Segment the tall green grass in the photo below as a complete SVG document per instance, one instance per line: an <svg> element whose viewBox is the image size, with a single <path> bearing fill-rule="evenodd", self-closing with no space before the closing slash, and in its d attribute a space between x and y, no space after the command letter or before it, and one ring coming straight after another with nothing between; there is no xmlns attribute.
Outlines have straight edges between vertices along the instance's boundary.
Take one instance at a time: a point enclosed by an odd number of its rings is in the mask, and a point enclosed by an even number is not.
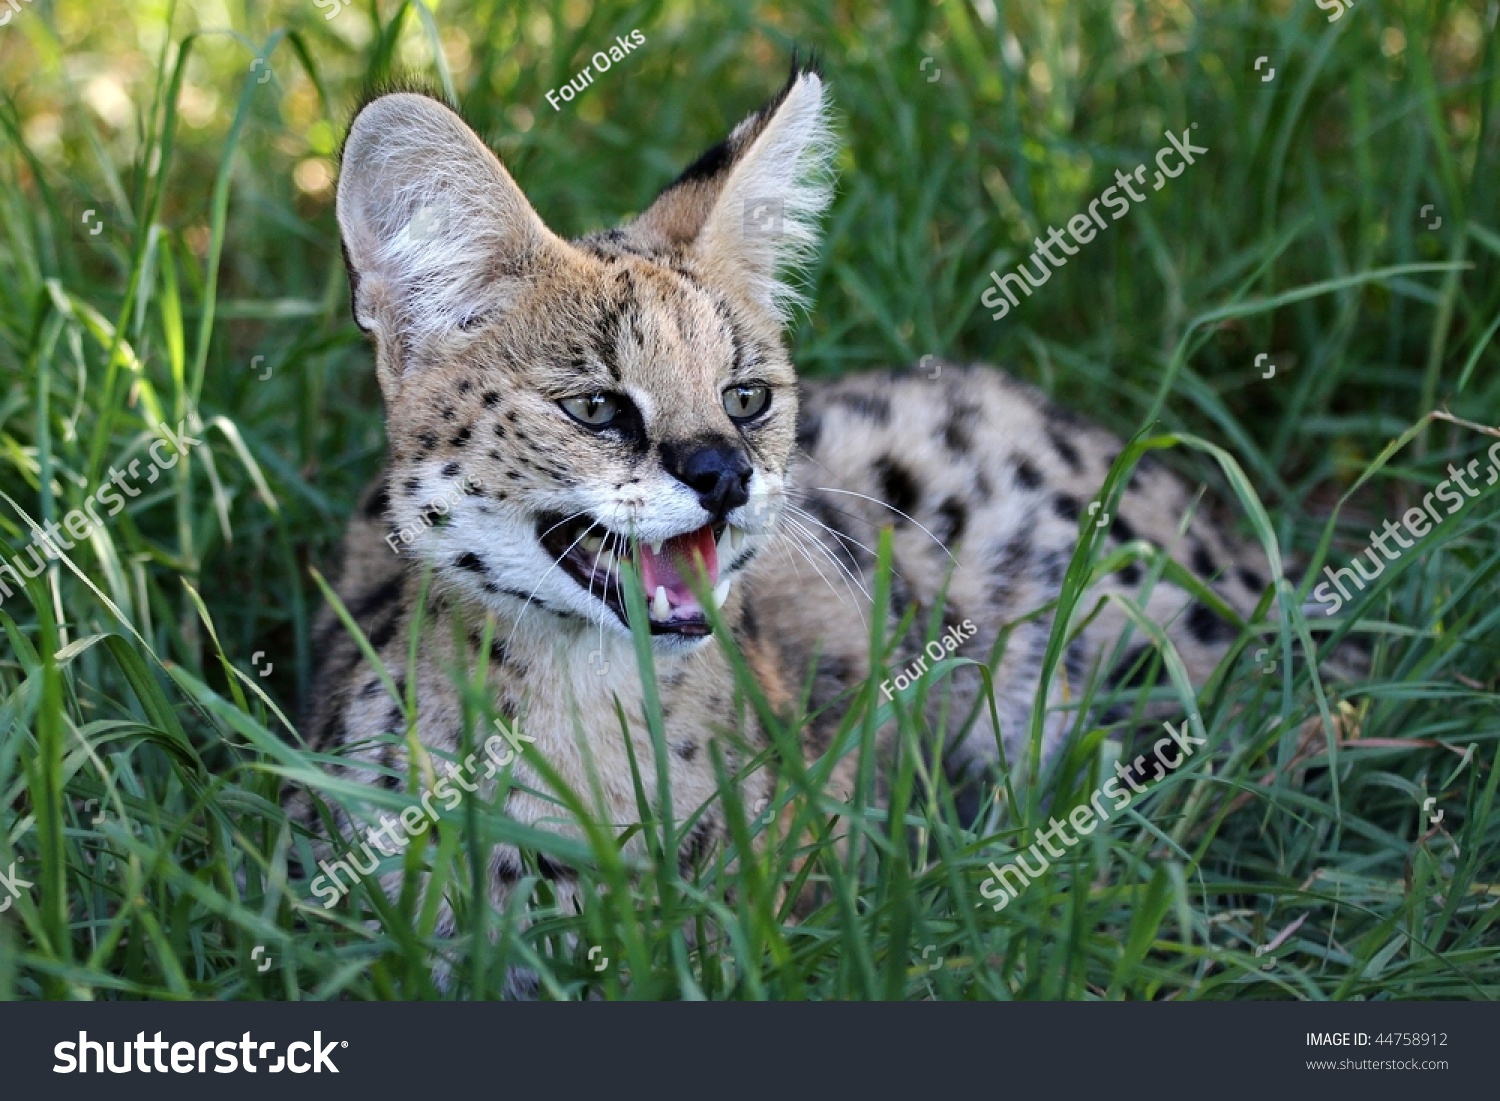
<svg viewBox="0 0 1500 1101"><path fill-rule="evenodd" d="M314 4L64 2L26 6L0 34L0 556L7 560L150 446L157 423L201 418L203 443L0 609L0 867L31 883L0 917L0 996L68 998L495 997L510 967L531 968L547 998L1489 998L1499 994L1500 547L1494 486L1434 531L1333 620L1295 612L1324 561L1342 566L1368 536L1494 442L1481 428L1500 419L1500 96L1493 17L1484 4L1411 1L1356 6L1331 25L1313 3L834 3L356 3L331 20ZM555 229L577 234L625 217L778 85L793 44L820 51L847 143L811 312L789 336L804 374L827 377L931 354L998 362L1126 437L1150 453L1204 484L1246 534L1281 553L1287 577L1208 685L1189 687L1167 651L1164 698L1199 716L1212 748L1155 786L997 913L978 890L987 873L1112 774L1113 744L1086 720L1048 783L1021 768L967 831L920 755L922 701L879 694L892 640L872 634L877 674L839 704L838 750L868 746L878 723L893 716L904 748L883 810L863 783L848 806L821 793L820 768L788 767L771 808L742 807L725 779L734 846L690 875L669 854L684 825L644 818L639 851L528 834L476 799L443 816L435 846L407 850L408 888L393 898L362 888L328 912L287 871L313 852L279 807L284 782L308 783L326 800L400 810L414 794L341 786L294 733L313 667L308 630L345 517L382 457L381 413L369 354L350 318L331 200L337 141L363 87L408 73L457 96ZM999 325L977 304L989 271L1010 268L1110 182L1190 124L1209 154L1085 249ZM524 907L490 912L475 857L500 839L581 867L590 906L564 913L535 874ZM648 42L559 113L544 99L602 45L638 27ZM1354 684L1316 679L1304 653L1354 635L1372 646L1370 671ZM1084 583L1111 563L1085 527L1062 594L1075 623L1093 609ZM773 715L742 669L739 706L758 710L791 760L805 714ZM420 867L456 901L458 935L436 937L436 891L419 892ZM1113 697L1093 682L1075 691L1078 716ZM822 900L802 921L788 920L799 883ZM475 744L492 717L471 687ZM946 667L914 690L942 692Z"/></svg>

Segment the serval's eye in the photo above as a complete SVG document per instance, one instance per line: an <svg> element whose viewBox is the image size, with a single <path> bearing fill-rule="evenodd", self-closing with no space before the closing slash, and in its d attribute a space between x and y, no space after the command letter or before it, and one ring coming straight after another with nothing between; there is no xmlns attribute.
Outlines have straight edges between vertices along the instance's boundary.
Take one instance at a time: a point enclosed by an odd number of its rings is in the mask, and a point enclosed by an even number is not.
<svg viewBox="0 0 1500 1101"><path fill-rule="evenodd" d="M584 426L592 428L601 428L609 426L618 416L621 410L621 403L616 396L605 393L595 393L589 395L561 399L560 404L564 411Z"/></svg>
<svg viewBox="0 0 1500 1101"><path fill-rule="evenodd" d="M723 405L730 418L738 422L748 421L762 414L770 404L770 391L767 386L758 384L731 387L723 392Z"/></svg>

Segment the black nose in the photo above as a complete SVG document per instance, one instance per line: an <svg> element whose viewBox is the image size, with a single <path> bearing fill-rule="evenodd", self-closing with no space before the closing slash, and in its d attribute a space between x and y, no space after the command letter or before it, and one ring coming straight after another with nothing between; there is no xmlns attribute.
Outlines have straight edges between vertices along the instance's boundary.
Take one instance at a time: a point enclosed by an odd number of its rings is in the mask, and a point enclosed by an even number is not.
<svg viewBox="0 0 1500 1101"><path fill-rule="evenodd" d="M697 493L700 503L710 514L713 522L721 522L730 511L745 504L749 498L749 485L753 472L752 465L742 449L726 441L703 442L699 441L683 445L662 445L663 465L667 471Z"/></svg>

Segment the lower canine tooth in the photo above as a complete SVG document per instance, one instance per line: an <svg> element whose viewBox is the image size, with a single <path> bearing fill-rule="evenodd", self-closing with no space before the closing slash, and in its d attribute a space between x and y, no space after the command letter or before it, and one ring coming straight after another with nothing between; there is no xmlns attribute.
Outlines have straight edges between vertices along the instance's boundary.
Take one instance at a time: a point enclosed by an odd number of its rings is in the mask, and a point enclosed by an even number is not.
<svg viewBox="0 0 1500 1101"><path fill-rule="evenodd" d="M616 563L616 557L612 551L604 550L597 555L596 562L596 567L607 572L612 570Z"/></svg>
<svg viewBox="0 0 1500 1101"><path fill-rule="evenodd" d="M729 530L730 532L730 544L733 552L738 553L743 546L746 539L746 533L741 529L737 527L731 526Z"/></svg>
<svg viewBox="0 0 1500 1101"><path fill-rule="evenodd" d="M656 590L651 609L651 617L659 621L665 621L669 618L671 610L666 591L664 586L659 585Z"/></svg>
<svg viewBox="0 0 1500 1101"><path fill-rule="evenodd" d="M716 607L722 609L726 602L729 596L733 582L733 578L724 578L715 588L713 594Z"/></svg>

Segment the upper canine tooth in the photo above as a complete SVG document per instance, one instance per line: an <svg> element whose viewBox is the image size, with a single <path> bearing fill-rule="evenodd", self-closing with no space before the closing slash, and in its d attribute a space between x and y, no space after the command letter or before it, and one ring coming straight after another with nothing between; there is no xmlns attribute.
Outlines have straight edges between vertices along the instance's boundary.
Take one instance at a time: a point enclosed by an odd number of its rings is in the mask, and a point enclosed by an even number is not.
<svg viewBox="0 0 1500 1101"><path fill-rule="evenodd" d="M737 554L746 541L747 535L745 531L735 526L731 525L729 529L731 546L732 550Z"/></svg>
<svg viewBox="0 0 1500 1101"><path fill-rule="evenodd" d="M660 555L663 545L663 541L659 540L650 543L650 548L653 555Z"/></svg>
<svg viewBox="0 0 1500 1101"><path fill-rule="evenodd" d="M719 582L715 588L713 594L716 607L722 609L729 597L733 582L733 577L728 577Z"/></svg>
<svg viewBox="0 0 1500 1101"><path fill-rule="evenodd" d="M665 621L670 617L671 608L664 585L659 585L656 590L651 609L651 617L659 621Z"/></svg>
<svg viewBox="0 0 1500 1101"><path fill-rule="evenodd" d="M596 535L585 538L582 542L583 549L592 554L598 554L602 549L604 544L604 540L602 536Z"/></svg>
<svg viewBox="0 0 1500 1101"><path fill-rule="evenodd" d="M601 569L607 572L613 569L617 560L615 554L611 551L605 550L598 553L596 560L596 566Z"/></svg>

